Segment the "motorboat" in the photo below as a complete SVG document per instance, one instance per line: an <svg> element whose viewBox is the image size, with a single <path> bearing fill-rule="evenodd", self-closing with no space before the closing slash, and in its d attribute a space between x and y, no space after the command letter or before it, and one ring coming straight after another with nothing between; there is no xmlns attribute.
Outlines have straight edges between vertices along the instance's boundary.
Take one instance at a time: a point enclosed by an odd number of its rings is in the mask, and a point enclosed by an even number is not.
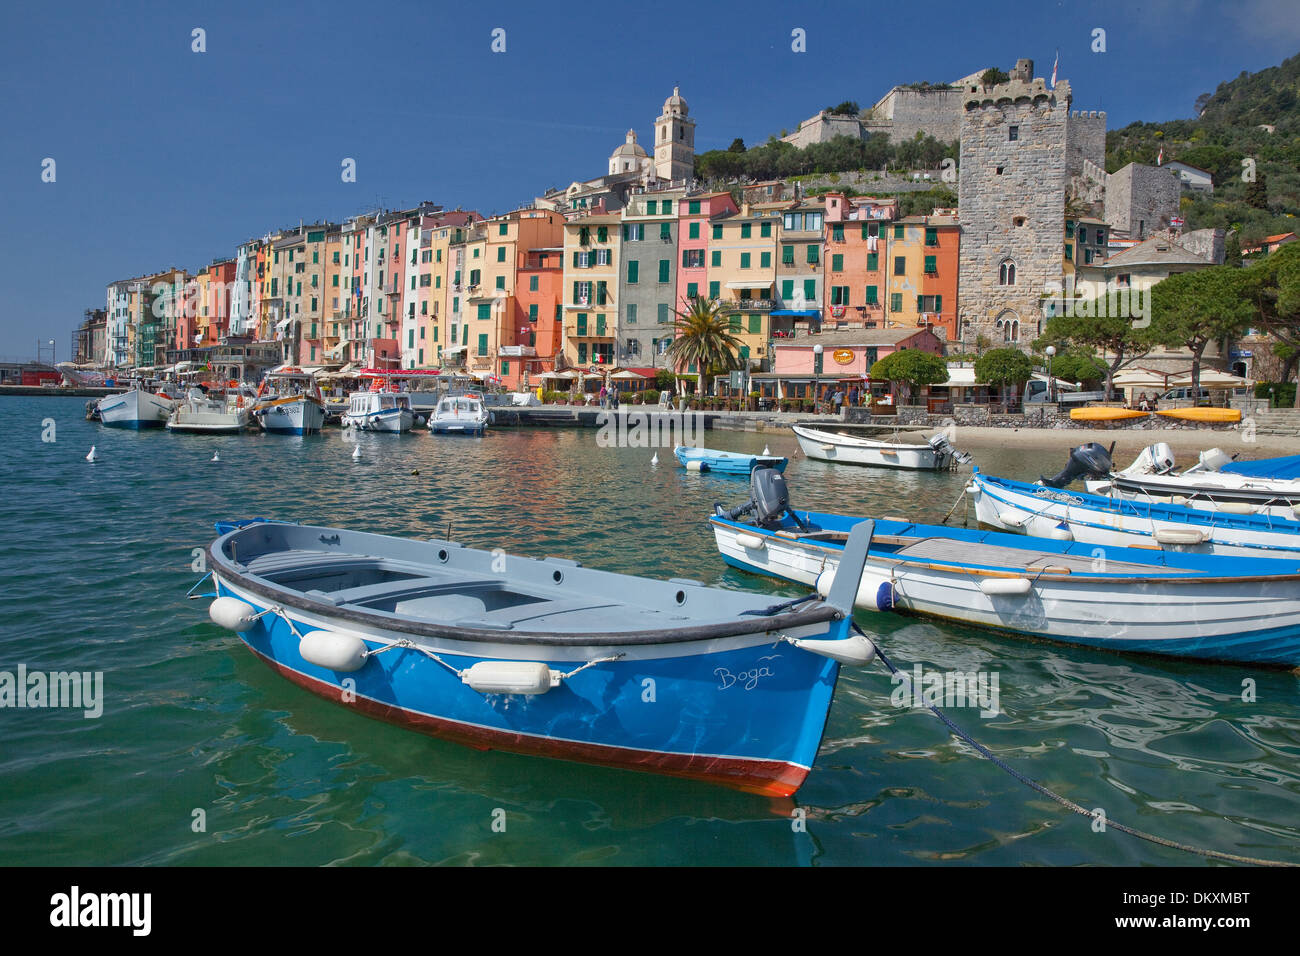
<svg viewBox="0 0 1300 956"><path fill-rule="evenodd" d="M447 395L440 399L429 420L428 426L433 434L450 434L483 435L489 423L489 414L480 395L472 392L458 395Z"/></svg>
<svg viewBox="0 0 1300 956"><path fill-rule="evenodd" d="M822 425L794 424L792 428L805 455L811 459L868 466L918 470L935 470L944 469L969 461L969 455L956 450L943 434L937 433L924 442L886 441L860 434L852 434L843 428L833 431Z"/></svg>

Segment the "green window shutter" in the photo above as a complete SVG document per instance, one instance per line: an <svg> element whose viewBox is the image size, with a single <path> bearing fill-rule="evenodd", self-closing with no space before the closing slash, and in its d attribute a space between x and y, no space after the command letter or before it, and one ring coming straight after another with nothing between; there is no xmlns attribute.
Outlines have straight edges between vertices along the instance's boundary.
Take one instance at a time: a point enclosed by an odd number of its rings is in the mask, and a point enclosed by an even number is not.
<svg viewBox="0 0 1300 956"><path fill-rule="evenodd" d="M597 230L597 241L600 243L604 243L608 242L608 227L604 226L600 226Z"/></svg>
<svg viewBox="0 0 1300 956"><path fill-rule="evenodd" d="M925 233L925 244L928 246L937 246L938 244L937 228L926 228Z"/></svg>
<svg viewBox="0 0 1300 956"><path fill-rule="evenodd" d="M639 277L639 260L629 260L627 266L627 282L630 284L637 284Z"/></svg>
<svg viewBox="0 0 1300 956"><path fill-rule="evenodd" d="M1065 258L1068 260L1072 260L1073 258L1072 252L1073 248L1072 244L1066 244L1064 248L1065 250Z"/></svg>
<svg viewBox="0 0 1300 956"><path fill-rule="evenodd" d="M336 274L332 276L332 285L337 288L339 285L339 276Z"/></svg>
<svg viewBox="0 0 1300 956"><path fill-rule="evenodd" d="M761 263L761 267L766 269L771 267L771 252L762 252L760 257Z"/></svg>
<svg viewBox="0 0 1300 956"><path fill-rule="evenodd" d="M794 265L794 246L790 245L784 245L782 248L782 263L786 265Z"/></svg>
<svg viewBox="0 0 1300 956"><path fill-rule="evenodd" d="M681 264L682 268L689 268L689 260L690 250L683 250L682 255L682 262Z"/></svg>
<svg viewBox="0 0 1300 956"><path fill-rule="evenodd" d="M596 336L604 336L606 333L606 316L603 314L598 314L596 318Z"/></svg>
<svg viewBox="0 0 1300 956"><path fill-rule="evenodd" d="M414 348L414 329L410 329L408 332L408 348Z"/></svg>
<svg viewBox="0 0 1300 956"><path fill-rule="evenodd" d="M538 305L534 303L529 305L528 317L530 322L534 323L538 321Z"/></svg>
<svg viewBox="0 0 1300 956"><path fill-rule="evenodd" d="M607 289L606 282L602 280L597 282L596 293L596 302L598 305L602 305L606 304L607 294Z"/></svg>
<svg viewBox="0 0 1300 956"><path fill-rule="evenodd" d="M505 276L501 275L496 277L495 282L495 288L498 290L505 290Z"/></svg>
<svg viewBox="0 0 1300 956"><path fill-rule="evenodd" d="M509 375L509 360L501 360L501 375Z"/></svg>
<svg viewBox="0 0 1300 956"><path fill-rule="evenodd" d="M834 254L832 257L832 263L831 268L833 272L843 272L843 260L844 258L842 254Z"/></svg>
<svg viewBox="0 0 1300 956"><path fill-rule="evenodd" d="M578 363L581 365L586 365L588 360L587 357L587 343L583 342L578 344Z"/></svg>
<svg viewBox="0 0 1300 956"><path fill-rule="evenodd" d="M647 215L657 215L658 204L657 200L648 200L646 204L646 211Z"/></svg>
<svg viewBox="0 0 1300 956"><path fill-rule="evenodd" d="M711 250L711 266L716 268L721 266L721 250Z"/></svg>
<svg viewBox="0 0 1300 956"><path fill-rule="evenodd" d="M737 312L733 312L728 316L729 320L729 327L731 331L741 331L742 327L742 315Z"/></svg>
<svg viewBox="0 0 1300 956"><path fill-rule="evenodd" d="M923 304L923 296L918 294L916 297L916 311L919 313L924 311Z"/></svg>
<svg viewBox="0 0 1300 956"><path fill-rule="evenodd" d="M439 326L435 325L433 327L433 334L432 339L436 344L439 339Z"/></svg>
<svg viewBox="0 0 1300 956"><path fill-rule="evenodd" d="M781 292L783 299L788 300L793 297L794 281L795 280L789 279L782 281Z"/></svg>
<svg viewBox="0 0 1300 956"><path fill-rule="evenodd" d="M906 259L902 256L897 256L894 261L894 275L898 276L902 276L906 275Z"/></svg>
<svg viewBox="0 0 1300 956"><path fill-rule="evenodd" d="M497 250L497 262L505 262L506 250L505 246L499 246Z"/></svg>
<svg viewBox="0 0 1300 956"><path fill-rule="evenodd" d="M687 298L698 298L698 283L688 283L687 288Z"/></svg>
<svg viewBox="0 0 1300 956"><path fill-rule="evenodd" d="M576 281L573 284L573 292L572 301L575 305L579 302L580 294L580 283Z"/></svg>
<svg viewBox="0 0 1300 956"><path fill-rule="evenodd" d="M804 297L806 301L811 302L816 301L816 279L806 279L804 282Z"/></svg>
<svg viewBox="0 0 1300 956"><path fill-rule="evenodd" d="M478 335L477 355L484 356L488 354L488 335L486 333Z"/></svg>
<svg viewBox="0 0 1300 956"><path fill-rule="evenodd" d="M866 288L866 293L865 300L867 305L874 305L878 304L878 287L875 285L868 285Z"/></svg>
<svg viewBox="0 0 1300 956"><path fill-rule="evenodd" d="M490 304L483 303L485 304L479 304L477 308L477 318L482 320L490 318Z"/></svg>
<svg viewBox="0 0 1300 956"><path fill-rule="evenodd" d="M762 329L762 314L751 313L748 317L748 332L752 334L760 334Z"/></svg>
<svg viewBox="0 0 1300 956"><path fill-rule="evenodd" d="M902 293L892 293L890 297L890 311L894 313L898 313L902 312Z"/></svg>
<svg viewBox="0 0 1300 956"><path fill-rule="evenodd" d="M866 239L869 237L868 226L868 222L863 222L861 226L861 238Z"/></svg>
<svg viewBox="0 0 1300 956"><path fill-rule="evenodd" d="M637 323L637 304L627 304L626 319L629 325Z"/></svg>
<svg viewBox="0 0 1300 956"><path fill-rule="evenodd" d="M712 239L719 240L723 238L723 227L719 224L712 225Z"/></svg>
<svg viewBox="0 0 1300 956"><path fill-rule="evenodd" d="M720 296L720 282L714 281L709 283L709 298L714 299L718 299Z"/></svg>
<svg viewBox="0 0 1300 956"><path fill-rule="evenodd" d="M462 326L462 340L461 345L466 347L468 343L469 333L468 324L464 323Z"/></svg>
<svg viewBox="0 0 1300 956"><path fill-rule="evenodd" d="M689 239L700 239L700 222L693 222L689 224L688 231ZM693 205L699 205L697 203Z"/></svg>
<svg viewBox="0 0 1300 956"><path fill-rule="evenodd" d="M893 238L896 240L900 240L904 239L904 226L901 224L896 224L894 228L894 233Z"/></svg>
<svg viewBox="0 0 1300 956"><path fill-rule="evenodd" d="M832 235L833 241L841 242L845 241L844 228L842 224L836 224L832 226Z"/></svg>
<svg viewBox="0 0 1300 956"><path fill-rule="evenodd" d="M664 215L671 214L672 210L672 200L666 199L662 201L662 211Z"/></svg>
<svg viewBox="0 0 1300 956"><path fill-rule="evenodd" d="M937 268L936 264L937 260L937 256L924 256L924 270L926 274L934 274L937 272Z"/></svg>
<svg viewBox="0 0 1300 956"><path fill-rule="evenodd" d="M942 295L934 295L934 313L942 313Z"/></svg>
<svg viewBox="0 0 1300 956"><path fill-rule="evenodd" d="M875 252L869 252L867 259L867 267L869 271L878 271L879 267L879 254Z"/></svg>
<svg viewBox="0 0 1300 956"><path fill-rule="evenodd" d="M688 206L688 215L696 215L700 214L701 204L699 200L695 200L693 201L689 201ZM697 226L699 224L693 224Z"/></svg>
<svg viewBox="0 0 1300 956"><path fill-rule="evenodd" d="M819 255L819 246L816 244L808 244L807 247L806 259L808 264L818 264L820 260Z"/></svg>
<svg viewBox="0 0 1300 956"><path fill-rule="evenodd" d="M752 224L748 223L742 223L740 233L742 239L751 238Z"/></svg>
<svg viewBox="0 0 1300 956"><path fill-rule="evenodd" d="M770 238L772 233L772 222L764 222L760 224L760 237L766 238Z"/></svg>
<svg viewBox="0 0 1300 956"><path fill-rule="evenodd" d="M576 335L581 336L587 336L587 313L577 313Z"/></svg>
<svg viewBox="0 0 1300 956"><path fill-rule="evenodd" d="M671 324L672 320L670 316L670 308L668 304L664 303L659 303L657 307L657 322L660 324Z"/></svg>
<svg viewBox="0 0 1300 956"><path fill-rule="evenodd" d="M751 264L751 254L747 252L743 252L740 256L740 269L749 269Z"/></svg>
<svg viewBox="0 0 1300 956"><path fill-rule="evenodd" d="M745 345L740 347L739 354L740 358L744 360L748 360L750 356L750 347L747 345Z"/></svg>
<svg viewBox="0 0 1300 956"><path fill-rule="evenodd" d="M507 235L508 231L508 224L503 222L499 224L498 229L498 234L502 236Z"/></svg>
<svg viewBox="0 0 1300 956"><path fill-rule="evenodd" d="M573 254L573 267L578 269L580 260L580 252L576 250Z"/></svg>
<svg viewBox="0 0 1300 956"><path fill-rule="evenodd" d="M658 281L661 283L666 283L670 281L671 260L663 259L659 260Z"/></svg>
<svg viewBox="0 0 1300 956"><path fill-rule="evenodd" d="M664 222L660 224L660 238L671 240L672 235L671 232L671 222Z"/></svg>

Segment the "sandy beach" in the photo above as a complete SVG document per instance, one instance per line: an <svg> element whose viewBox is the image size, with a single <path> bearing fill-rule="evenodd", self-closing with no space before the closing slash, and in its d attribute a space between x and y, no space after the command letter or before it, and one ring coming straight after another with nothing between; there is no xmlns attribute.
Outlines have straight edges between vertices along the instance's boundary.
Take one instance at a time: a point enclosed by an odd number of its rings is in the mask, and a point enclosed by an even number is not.
<svg viewBox="0 0 1300 956"><path fill-rule="evenodd" d="M1256 436L1254 441L1246 441L1247 433L1237 430L1190 429L1144 429L1008 428L973 426L957 426L957 446L966 450L1012 446L1031 449L1061 449L1063 462L1065 450L1087 442L1095 442L1108 446L1115 441L1113 457L1117 467L1126 467L1137 453L1150 444L1164 442L1170 444L1181 467L1194 464L1200 451L1215 447L1243 459L1251 459L1300 454L1300 438L1266 435Z"/></svg>

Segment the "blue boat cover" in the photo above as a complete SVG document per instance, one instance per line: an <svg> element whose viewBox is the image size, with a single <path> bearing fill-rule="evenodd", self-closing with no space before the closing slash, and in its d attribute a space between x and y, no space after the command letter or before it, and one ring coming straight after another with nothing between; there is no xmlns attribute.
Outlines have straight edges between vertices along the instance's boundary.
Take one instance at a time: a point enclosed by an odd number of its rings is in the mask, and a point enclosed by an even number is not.
<svg viewBox="0 0 1300 956"><path fill-rule="evenodd" d="M1262 478L1295 479L1300 478L1300 455L1295 455L1263 459L1231 462L1220 469L1224 472Z"/></svg>

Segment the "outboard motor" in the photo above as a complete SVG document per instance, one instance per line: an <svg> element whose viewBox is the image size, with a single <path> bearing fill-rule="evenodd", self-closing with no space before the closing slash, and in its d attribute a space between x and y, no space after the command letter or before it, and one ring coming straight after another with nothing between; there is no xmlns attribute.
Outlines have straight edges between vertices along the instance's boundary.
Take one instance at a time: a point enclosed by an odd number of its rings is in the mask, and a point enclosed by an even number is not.
<svg viewBox="0 0 1300 956"><path fill-rule="evenodd" d="M715 514L733 520L753 512L756 517L756 524L767 529L780 527L782 518L787 512L799 527L806 530L807 526L790 510L788 488L783 475L773 467L759 466L751 471L750 501L727 512L719 503L715 503Z"/></svg>
<svg viewBox="0 0 1300 956"><path fill-rule="evenodd" d="M1085 478L1098 479L1104 478L1110 474L1112 467L1111 451L1115 448L1113 442L1109 450L1098 443L1090 442L1072 449L1066 467L1057 475L1051 478L1041 475L1039 483L1053 488L1064 488L1076 480Z"/></svg>
<svg viewBox="0 0 1300 956"><path fill-rule="evenodd" d="M932 436L927 441L930 446L951 465L955 463L958 465L965 464L971 461L972 457L970 453L960 451L940 432Z"/></svg>
<svg viewBox="0 0 1300 956"><path fill-rule="evenodd" d="M1117 473L1122 476L1137 476L1154 474L1159 475L1171 472L1175 466L1175 458L1172 450L1167 443L1159 442L1144 448L1129 467Z"/></svg>
<svg viewBox="0 0 1300 956"><path fill-rule="evenodd" d="M1200 453L1197 467L1188 471L1211 472L1218 472L1226 465L1230 463L1235 459L1219 448L1215 447Z"/></svg>

